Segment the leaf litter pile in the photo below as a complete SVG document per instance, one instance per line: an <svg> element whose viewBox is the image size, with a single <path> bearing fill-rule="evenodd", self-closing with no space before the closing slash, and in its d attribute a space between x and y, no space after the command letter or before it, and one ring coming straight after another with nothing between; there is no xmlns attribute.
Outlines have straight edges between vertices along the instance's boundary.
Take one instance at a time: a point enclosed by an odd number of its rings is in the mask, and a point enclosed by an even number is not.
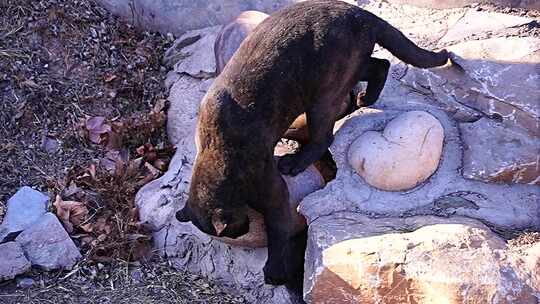
<svg viewBox="0 0 540 304"><path fill-rule="evenodd" d="M96 283L89 288L86 283L70 287L83 293L100 288L112 289L121 282L127 282L123 273L135 265L149 269L145 259L151 255L151 241L148 229L138 221L138 213L134 201L135 194L142 186L161 175L167 168L175 149L167 141L165 131L167 103L164 79L167 70L161 61L164 52L173 40L158 34L138 31L112 16L92 0L0 0L0 222L4 214L6 201L20 186L29 185L49 193L52 199L51 211L55 212L85 257L68 275L36 273L40 278L40 287L31 298L39 298L38 294L46 289L49 298L54 289L69 300L56 302L74 303L73 297L62 290L62 286L73 284L70 279ZM160 286L169 288L176 293L179 289L167 285L179 279L187 281L177 287L211 291L188 295L168 296L174 302L235 303L239 301L227 296L202 280L174 272L175 276L164 276ZM19 288L6 294L3 290L10 286L0 282L0 303L22 302ZM138 301L123 294L114 303Z"/></svg>

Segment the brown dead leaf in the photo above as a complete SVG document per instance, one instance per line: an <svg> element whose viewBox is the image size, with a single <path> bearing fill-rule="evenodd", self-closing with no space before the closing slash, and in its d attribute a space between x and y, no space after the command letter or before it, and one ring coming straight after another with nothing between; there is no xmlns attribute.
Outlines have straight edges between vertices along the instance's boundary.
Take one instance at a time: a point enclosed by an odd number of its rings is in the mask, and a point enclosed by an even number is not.
<svg viewBox="0 0 540 304"><path fill-rule="evenodd" d="M112 81L116 79L117 77L116 75L112 74L105 76L104 81L107 83Z"/></svg>
<svg viewBox="0 0 540 304"><path fill-rule="evenodd" d="M93 232L99 235L98 240L101 238L105 239L104 238L112 232L112 228L110 224L108 222L108 218L106 217L101 217L96 220L96 221L93 227Z"/></svg>
<svg viewBox="0 0 540 304"><path fill-rule="evenodd" d="M105 117L97 116L99 117L92 117L86 120L85 126L88 133L88 137L93 143L98 144L102 143L105 137L105 135L111 131L111 126L105 122Z"/></svg>
<svg viewBox="0 0 540 304"><path fill-rule="evenodd" d="M61 220L65 228L68 233L72 233L75 227L77 227L83 223L86 219L89 212L87 208L84 203L75 201L65 201L57 194L54 204L58 218Z"/></svg>

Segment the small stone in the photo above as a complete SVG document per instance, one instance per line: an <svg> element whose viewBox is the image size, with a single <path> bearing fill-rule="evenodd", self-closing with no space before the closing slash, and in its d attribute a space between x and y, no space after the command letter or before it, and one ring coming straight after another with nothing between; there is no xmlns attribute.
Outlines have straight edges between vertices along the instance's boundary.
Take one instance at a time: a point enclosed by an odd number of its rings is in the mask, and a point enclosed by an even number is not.
<svg viewBox="0 0 540 304"><path fill-rule="evenodd" d="M32 287L36 284L35 280L31 278L19 278L21 279L17 279L17 287L24 289L28 289Z"/></svg>
<svg viewBox="0 0 540 304"><path fill-rule="evenodd" d="M15 234L27 228L46 212L47 204L49 199L48 196L27 186L24 186L17 191L8 201L7 206L7 212L2 224L0 226L0 243L13 238Z"/></svg>
<svg viewBox="0 0 540 304"><path fill-rule="evenodd" d="M23 231L14 241L20 244L32 265L40 267L46 270L61 269L70 269L81 257L79 251L55 215L51 213L46 213L41 217L29 228Z"/></svg>
<svg viewBox="0 0 540 304"><path fill-rule="evenodd" d="M26 258L20 245L15 242L9 242L4 244L0 244L0 256L2 257L0 260L0 282L6 280L13 279L17 275L24 273L30 269L31 265L29 261Z"/></svg>
<svg viewBox="0 0 540 304"><path fill-rule="evenodd" d="M42 149L51 154L57 152L59 148L59 143L57 139L48 136L44 136L42 142Z"/></svg>
<svg viewBox="0 0 540 304"><path fill-rule="evenodd" d="M139 269L135 269L130 273L133 281L137 283L140 283L144 281L144 276L143 272Z"/></svg>

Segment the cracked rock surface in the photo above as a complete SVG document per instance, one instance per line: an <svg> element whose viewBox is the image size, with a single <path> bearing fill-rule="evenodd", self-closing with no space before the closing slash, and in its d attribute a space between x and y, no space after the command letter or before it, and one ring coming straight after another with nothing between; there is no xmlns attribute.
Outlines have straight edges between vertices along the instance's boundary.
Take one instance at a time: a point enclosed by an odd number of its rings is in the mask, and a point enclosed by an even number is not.
<svg viewBox="0 0 540 304"><path fill-rule="evenodd" d="M0 260L0 282L6 280L13 279L17 275L24 273L30 269L31 265L25 256L23 251L18 243L14 242L9 242L0 244L0 257L2 257Z"/></svg>
<svg viewBox="0 0 540 304"><path fill-rule="evenodd" d="M45 270L64 269L71 269L75 264L82 257L79 251L67 233L58 219L54 214L49 212L43 215L29 228L23 231L15 240L20 245L28 259L32 264Z"/></svg>
<svg viewBox="0 0 540 304"><path fill-rule="evenodd" d="M488 227L476 221L460 217L441 218L428 216L393 219L386 218L374 219L352 213L337 213L329 217L322 218L310 226L310 238L307 269L310 275L306 277L306 289L308 303L416 303L420 304L439 303L538 303L538 264L540 260L539 243L524 254L508 247L505 241L492 232ZM534 251L534 257L527 256ZM533 263L525 262L534 259Z"/></svg>
<svg viewBox="0 0 540 304"><path fill-rule="evenodd" d="M8 201L7 207L7 212L0 226L0 243L12 239L20 232L29 227L43 215L46 211L49 198L48 196L27 186L24 186L17 191Z"/></svg>
<svg viewBox="0 0 540 304"><path fill-rule="evenodd" d="M304 296L310 303L433 303L433 297L440 296L450 303L537 303L540 299L540 246L537 242L526 248L510 248L502 236L525 230L540 230L539 166L538 162L539 122L540 56L538 21L528 15L518 16L497 10L463 7L468 1L444 5L445 9L432 9L434 1L406 1L418 6L396 4L400 1L362 1L358 3L393 24L419 45L432 49L446 48L454 52L453 63L436 69L424 70L405 65L383 49L377 49L374 56L388 59L393 63L386 85L374 108L359 110L336 124L334 142L330 149L337 166L336 178L301 201L299 208L309 224ZM170 95L168 134L178 150L165 176L142 188L136 199L141 218L153 227L156 247L178 267L212 278L241 293L252 303L290 303L286 289L263 284L262 268L266 258L266 249L233 246L205 235L188 223L177 223L174 212L182 207L187 197L195 153L194 135L199 103L213 81L215 69L213 42L220 27L210 27L185 33L167 55L166 61L173 68L167 79ZM444 130L440 160L431 176L410 189L390 192L374 188L350 166L347 156L353 142L367 132L381 132L392 119L411 111L423 111L436 118Z"/></svg>

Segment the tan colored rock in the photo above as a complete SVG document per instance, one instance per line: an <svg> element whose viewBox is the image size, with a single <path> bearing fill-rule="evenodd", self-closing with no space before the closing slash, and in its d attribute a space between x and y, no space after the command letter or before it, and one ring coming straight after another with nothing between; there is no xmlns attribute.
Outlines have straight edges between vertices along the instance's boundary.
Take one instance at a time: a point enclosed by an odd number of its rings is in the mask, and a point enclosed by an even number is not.
<svg viewBox="0 0 540 304"><path fill-rule="evenodd" d="M370 131L364 133L350 145L348 156L349 163L364 180L371 185L380 189L390 191L396 191L410 189L421 183L434 173L437 168L442 151L444 136L444 129L438 120L427 112L421 111L411 111L400 115L391 121L382 132Z"/></svg>
<svg viewBox="0 0 540 304"><path fill-rule="evenodd" d="M538 266L538 258L531 262L525 262L531 256L517 257L507 248L505 241L496 235L481 223L461 218L439 219L431 217L420 217L390 220L386 219L374 220L359 216L357 223L365 226L366 235L356 232L357 237L340 241L343 234L338 233L331 239L327 239L318 231L319 238L310 241L324 243L319 261L320 265L313 266L314 272L309 274L312 284L308 289L307 298L314 303L407 303L428 304L439 303L458 304L471 303L509 304L514 303L533 304L538 303L539 292L533 284L531 277L537 276ZM311 244L310 248L317 248L317 245ZM325 228L332 228L328 222ZM355 229L349 228L344 228L351 232Z"/></svg>
<svg viewBox="0 0 540 304"><path fill-rule="evenodd" d="M267 14L256 11L244 11L236 19L222 28L216 40L214 48L216 60L216 70L217 74L221 73L226 64L237 50L242 42L256 26L269 16Z"/></svg>

